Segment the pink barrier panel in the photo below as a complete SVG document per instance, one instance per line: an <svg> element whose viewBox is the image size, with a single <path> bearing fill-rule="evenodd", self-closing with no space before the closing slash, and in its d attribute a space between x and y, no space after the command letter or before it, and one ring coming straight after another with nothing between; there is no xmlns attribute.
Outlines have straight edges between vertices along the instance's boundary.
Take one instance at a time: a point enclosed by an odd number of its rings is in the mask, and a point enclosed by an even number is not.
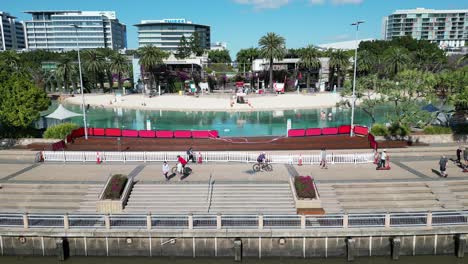
<svg viewBox="0 0 468 264"><path fill-rule="evenodd" d="M338 134L350 134L351 130L351 126L349 125L343 125L339 127L338 130Z"/></svg>
<svg viewBox="0 0 468 264"><path fill-rule="evenodd" d="M334 127L329 127L331 128L323 128L322 130L322 134L325 135L337 135L338 133L338 128Z"/></svg>
<svg viewBox="0 0 468 264"><path fill-rule="evenodd" d="M209 133L209 137L212 138L218 138L219 136L219 134L217 130L210 130Z"/></svg>
<svg viewBox="0 0 468 264"><path fill-rule="evenodd" d="M355 126L354 129L354 133L360 135L366 135L364 136L368 135L369 132L367 127L361 126Z"/></svg>
<svg viewBox="0 0 468 264"><path fill-rule="evenodd" d="M138 133L139 133L139 137L144 138L155 138L156 136L156 135L155 131L149 130L139 130Z"/></svg>
<svg viewBox="0 0 468 264"><path fill-rule="evenodd" d="M94 136L94 128L87 128L88 132L88 136Z"/></svg>
<svg viewBox="0 0 468 264"><path fill-rule="evenodd" d="M323 131L319 128L309 128L307 129L306 130L306 136L320 136L322 132Z"/></svg>
<svg viewBox="0 0 468 264"><path fill-rule="evenodd" d="M94 137L95 136L105 136L105 129L103 128L93 128Z"/></svg>
<svg viewBox="0 0 468 264"><path fill-rule="evenodd" d="M121 134L121 129L113 128L107 128L105 131L105 135L109 137L119 137L123 134Z"/></svg>
<svg viewBox="0 0 468 264"><path fill-rule="evenodd" d="M136 137L134 138L138 137L138 131L136 130L122 130L122 136L125 137Z"/></svg>
<svg viewBox="0 0 468 264"><path fill-rule="evenodd" d="M174 137L177 138L191 138L191 131L187 130L177 130L175 131L174 132Z"/></svg>
<svg viewBox="0 0 468 264"><path fill-rule="evenodd" d="M157 131L156 132L156 137L159 138L173 138L174 136L174 135L173 131L169 130L159 130Z"/></svg>
<svg viewBox="0 0 468 264"><path fill-rule="evenodd" d="M191 134L193 138L209 138L210 136L210 131L204 130L201 130L197 131L191 131Z"/></svg>
<svg viewBox="0 0 468 264"><path fill-rule="evenodd" d="M304 137L305 135L305 129L292 129L288 130L288 137Z"/></svg>

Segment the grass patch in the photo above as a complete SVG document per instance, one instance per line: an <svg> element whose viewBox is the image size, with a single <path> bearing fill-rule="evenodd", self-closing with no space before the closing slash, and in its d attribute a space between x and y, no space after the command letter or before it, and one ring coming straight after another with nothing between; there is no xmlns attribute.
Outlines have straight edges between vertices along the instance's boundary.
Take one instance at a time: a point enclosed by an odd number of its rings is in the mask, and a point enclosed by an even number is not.
<svg viewBox="0 0 468 264"><path fill-rule="evenodd" d="M104 192L103 199L118 200L119 200L123 191L128 180L127 175L117 174L113 175L109 183L109 184Z"/></svg>
<svg viewBox="0 0 468 264"><path fill-rule="evenodd" d="M297 194L299 198L306 198L315 199L317 198L314 186L314 180L309 176L296 176L295 179L294 183L296 191Z"/></svg>

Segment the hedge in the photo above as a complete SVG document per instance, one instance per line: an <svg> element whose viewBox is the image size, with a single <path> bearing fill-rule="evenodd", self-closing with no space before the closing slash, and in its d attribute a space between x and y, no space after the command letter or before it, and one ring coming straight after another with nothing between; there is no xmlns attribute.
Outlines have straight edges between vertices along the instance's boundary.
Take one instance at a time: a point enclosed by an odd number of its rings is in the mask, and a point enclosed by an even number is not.
<svg viewBox="0 0 468 264"><path fill-rule="evenodd" d="M76 124L72 123L64 123L50 127L48 127L43 136L44 138L53 139L63 139L73 131L80 127Z"/></svg>
<svg viewBox="0 0 468 264"><path fill-rule="evenodd" d="M109 184L104 192L103 199L119 200L123 191L128 180L127 175L117 174L113 175L111 179Z"/></svg>
<svg viewBox="0 0 468 264"><path fill-rule="evenodd" d="M296 176L295 179L294 183L296 191L297 194L299 198L307 198L314 199L317 197L315 192L314 183L313 179L309 176Z"/></svg>
<svg viewBox="0 0 468 264"><path fill-rule="evenodd" d="M450 127L434 126L428 126L424 128L424 133L427 134L452 134L452 130Z"/></svg>
<svg viewBox="0 0 468 264"><path fill-rule="evenodd" d="M387 136L389 133L388 128L383 124L382 124L377 123L373 125L371 129L371 133L375 136Z"/></svg>

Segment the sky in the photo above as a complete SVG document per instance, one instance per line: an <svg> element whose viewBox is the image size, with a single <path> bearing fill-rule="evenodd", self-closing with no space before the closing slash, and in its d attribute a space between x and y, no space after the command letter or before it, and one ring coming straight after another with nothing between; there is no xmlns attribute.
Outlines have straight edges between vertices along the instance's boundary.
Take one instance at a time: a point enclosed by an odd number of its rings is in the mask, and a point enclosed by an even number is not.
<svg viewBox="0 0 468 264"><path fill-rule="evenodd" d="M398 9L411 9L419 7L437 9L468 9L468 0L0 0L0 11L8 12L22 20L31 20L31 15L22 13L27 10L66 10L101 11L116 11L118 20L127 25L127 40L128 48L138 48L137 29L133 26L143 20L157 20L165 18L185 18L199 24L211 26L211 42L226 42L233 58L238 51L243 48L256 47L259 39L268 32L274 32L284 37L288 48L299 48L311 44L315 45L340 41L353 40L355 36L355 28L349 25L355 20L363 20L367 23L360 26L359 39L373 38L382 39L382 17L389 15Z"/></svg>

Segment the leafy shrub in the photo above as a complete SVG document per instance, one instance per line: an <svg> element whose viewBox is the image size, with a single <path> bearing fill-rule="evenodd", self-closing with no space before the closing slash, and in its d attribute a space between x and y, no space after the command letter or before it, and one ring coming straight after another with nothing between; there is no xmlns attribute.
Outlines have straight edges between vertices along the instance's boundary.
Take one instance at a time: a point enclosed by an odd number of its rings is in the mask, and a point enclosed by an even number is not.
<svg viewBox="0 0 468 264"><path fill-rule="evenodd" d="M294 183L297 194L299 198L309 198L314 199L317 197L316 196L313 179L309 176L296 176L295 179Z"/></svg>
<svg viewBox="0 0 468 264"><path fill-rule="evenodd" d="M410 128L405 125L398 123L392 123L388 129L390 135L393 136L397 137L398 136L400 137L404 137L410 134Z"/></svg>
<svg viewBox="0 0 468 264"><path fill-rule="evenodd" d="M451 134L452 132L451 128L447 127L437 126L428 126L424 128L424 133L427 134Z"/></svg>
<svg viewBox="0 0 468 264"><path fill-rule="evenodd" d="M71 131L76 129L80 127L79 126L73 123L63 123L55 126L49 127L48 127L43 136L44 138L53 139L64 139L67 135L71 133Z"/></svg>
<svg viewBox="0 0 468 264"><path fill-rule="evenodd" d="M371 133L375 136L387 136L389 133L388 128L383 124L379 124L377 123L373 125L371 129Z"/></svg>
<svg viewBox="0 0 468 264"><path fill-rule="evenodd" d="M109 184L104 192L103 199L119 200L123 191L128 180L127 176L120 174L115 174L117 175L113 175L109 183Z"/></svg>

